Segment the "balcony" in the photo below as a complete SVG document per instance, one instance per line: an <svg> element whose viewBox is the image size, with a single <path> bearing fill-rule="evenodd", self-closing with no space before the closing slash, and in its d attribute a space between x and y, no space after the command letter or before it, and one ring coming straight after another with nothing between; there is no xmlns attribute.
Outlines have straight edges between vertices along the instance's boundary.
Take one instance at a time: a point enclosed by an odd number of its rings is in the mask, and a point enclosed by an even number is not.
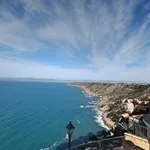
<svg viewBox="0 0 150 150"><path fill-rule="evenodd" d="M147 127L145 125L141 125L136 123L131 123L133 124L129 126L128 131L128 132L132 134L143 138L147 138Z"/></svg>

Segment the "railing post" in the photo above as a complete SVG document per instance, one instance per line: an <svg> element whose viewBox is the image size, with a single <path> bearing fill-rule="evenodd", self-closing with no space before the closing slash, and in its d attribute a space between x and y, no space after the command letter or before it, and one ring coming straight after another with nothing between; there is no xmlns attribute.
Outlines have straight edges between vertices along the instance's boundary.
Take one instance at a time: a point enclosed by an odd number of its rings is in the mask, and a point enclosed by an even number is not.
<svg viewBox="0 0 150 150"><path fill-rule="evenodd" d="M150 144L150 128L148 126L147 128L147 138Z"/></svg>

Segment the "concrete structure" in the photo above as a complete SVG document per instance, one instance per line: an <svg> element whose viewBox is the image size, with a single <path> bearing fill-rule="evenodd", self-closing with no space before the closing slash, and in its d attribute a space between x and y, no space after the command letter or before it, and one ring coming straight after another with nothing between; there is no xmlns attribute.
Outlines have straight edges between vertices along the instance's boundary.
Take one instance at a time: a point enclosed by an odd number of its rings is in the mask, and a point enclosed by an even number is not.
<svg viewBox="0 0 150 150"><path fill-rule="evenodd" d="M150 144L148 140L144 138L142 138L138 136L128 133L125 133L125 140L128 141L132 141L130 142L135 143L133 144L139 147L144 150L150 150Z"/></svg>
<svg viewBox="0 0 150 150"><path fill-rule="evenodd" d="M125 141L130 141L136 145L137 146L144 150L150 150L150 114L147 114L143 115L136 115L129 117L129 132L125 133ZM133 130L130 130L130 126L131 128ZM134 132L131 132L132 131Z"/></svg>

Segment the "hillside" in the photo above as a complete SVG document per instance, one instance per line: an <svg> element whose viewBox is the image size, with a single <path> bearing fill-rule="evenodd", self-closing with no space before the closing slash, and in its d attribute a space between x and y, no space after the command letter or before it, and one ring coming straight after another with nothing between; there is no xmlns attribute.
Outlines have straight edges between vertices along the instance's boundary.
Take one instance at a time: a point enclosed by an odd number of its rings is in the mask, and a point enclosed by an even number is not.
<svg viewBox="0 0 150 150"><path fill-rule="evenodd" d="M72 83L72 85L81 87L85 92L87 94L91 96L97 97L103 100L98 104L99 109L101 109L107 118L108 118L114 121L117 121L120 116L124 111L125 113L125 106L124 108L125 103L131 104L133 104L129 106L131 107L126 109L134 109L136 108L136 104L140 104L149 105L150 101L150 84L137 84L113 83Z"/></svg>

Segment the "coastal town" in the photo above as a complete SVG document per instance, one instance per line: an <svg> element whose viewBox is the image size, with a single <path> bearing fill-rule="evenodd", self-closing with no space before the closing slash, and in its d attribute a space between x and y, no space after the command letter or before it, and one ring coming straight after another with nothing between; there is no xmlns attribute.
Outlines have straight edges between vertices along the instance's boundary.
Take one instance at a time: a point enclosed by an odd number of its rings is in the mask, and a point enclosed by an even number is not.
<svg viewBox="0 0 150 150"><path fill-rule="evenodd" d="M129 150L150 150L150 84L139 84L117 83L71 83L71 85L79 87L83 90L86 95L95 97L99 99L98 103L95 103L97 107L101 112L104 123L109 129L101 135L89 140L88 143L82 145L75 149L85 149L90 150L105 149L122 150L120 149Z"/></svg>

